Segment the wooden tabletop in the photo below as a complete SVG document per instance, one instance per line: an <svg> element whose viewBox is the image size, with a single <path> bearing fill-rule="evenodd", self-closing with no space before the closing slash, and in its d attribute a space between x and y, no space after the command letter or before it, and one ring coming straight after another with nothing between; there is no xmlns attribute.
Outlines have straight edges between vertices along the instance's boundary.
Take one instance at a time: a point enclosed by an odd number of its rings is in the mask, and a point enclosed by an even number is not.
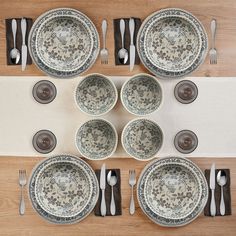
<svg viewBox="0 0 236 236"><path fill-rule="evenodd" d="M132 168L136 169L138 176L146 163L137 161L132 159L109 159L106 162L108 168L120 168L121 172L122 204L123 212L122 216L110 217L96 217L93 213L83 221L73 225L59 226L51 224L45 221L33 210L27 197L26 198L26 214L23 216L19 216L18 209L20 190L18 184L18 169L26 169L28 176L33 168L43 158L27 157L0 157L0 235L4 236L13 235L22 236L35 235L60 236L65 235L69 236L78 235L177 235L185 236L198 235L235 235L236 229L236 159L223 158L219 159L213 158L194 158L192 159L202 170L210 168L213 161L216 163L217 168L230 168L231 174L231 178L232 216L218 217L206 217L202 215L190 224L186 226L178 228L164 228L154 224L143 214L137 203L137 199L135 198L137 210L134 216L129 215L129 207L130 189L128 183L128 170ZM109 24L108 32L109 64L101 66L99 58L95 64L87 73L97 72L108 75L129 75L141 72L146 72L143 66L135 66L134 72L130 73L128 67L124 66L114 66L114 56L113 19L124 17L138 17L143 20L151 13L162 8L171 7L175 7L182 8L191 12L200 19L207 31L209 36L209 26L212 18L216 18L218 24L216 45L219 56L217 65L210 65L208 56L204 64L191 76L227 76L232 77L236 75L236 69L234 57L236 59L236 1L232 0L196 0L192 1L176 0L134 0L130 1L126 0L67 0L23 0L1 0L0 9L0 75L43 75L34 65L28 66L25 72L21 72L20 66L6 66L5 25L4 21L6 18L21 17L30 17L35 19L45 11L58 7L71 7L79 10L88 15L93 20L101 35L101 22L103 18L107 19ZM88 161L93 168L100 168L103 162L99 161Z"/></svg>

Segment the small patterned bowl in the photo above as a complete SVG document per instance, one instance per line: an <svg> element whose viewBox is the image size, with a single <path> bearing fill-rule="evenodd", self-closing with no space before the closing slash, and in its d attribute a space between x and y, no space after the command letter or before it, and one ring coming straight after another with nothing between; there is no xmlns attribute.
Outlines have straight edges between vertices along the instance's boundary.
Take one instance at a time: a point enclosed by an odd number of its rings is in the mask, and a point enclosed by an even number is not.
<svg viewBox="0 0 236 236"><path fill-rule="evenodd" d="M162 145L163 141L163 135L162 131L158 125L154 122L150 120L146 119L143 119L139 118L141 119L136 119L129 122L125 127L122 132L121 142L124 149L128 154L138 160L146 161L151 159L154 158L157 153L160 149Z"/></svg>
<svg viewBox="0 0 236 236"><path fill-rule="evenodd" d="M116 130L113 125L109 122L105 120L101 119L94 119L86 122L81 126L77 132L76 137L76 145L81 154L85 157L91 160L100 160L105 159L111 156L115 151L117 147L118 141L118 136Z"/></svg>
<svg viewBox="0 0 236 236"><path fill-rule="evenodd" d="M99 74L92 74L87 76L81 81L77 87L75 96L76 102L81 111L82 111L90 115L99 116L97 115L102 115L110 111L115 105L117 101L118 97L118 93L116 88L113 82L108 78L103 75Z"/></svg>
<svg viewBox="0 0 236 236"><path fill-rule="evenodd" d="M132 77L123 84L121 91L121 100L124 107L131 113L135 115L139 115L140 116L150 114L157 110L159 107L162 101L162 91L161 87L156 78L150 75L146 74L139 74Z"/></svg>

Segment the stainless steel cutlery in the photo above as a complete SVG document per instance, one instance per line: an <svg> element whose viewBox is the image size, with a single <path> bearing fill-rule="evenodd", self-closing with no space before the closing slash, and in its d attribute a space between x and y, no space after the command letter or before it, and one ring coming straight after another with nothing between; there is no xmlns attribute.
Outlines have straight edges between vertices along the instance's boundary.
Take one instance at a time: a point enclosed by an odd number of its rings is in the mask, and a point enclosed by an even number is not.
<svg viewBox="0 0 236 236"><path fill-rule="evenodd" d="M27 182L26 177L26 170L19 170L19 184L21 188L20 202L19 207L19 211L20 215L24 215L25 211L25 206L24 195L23 191L24 187L25 186Z"/></svg>
<svg viewBox="0 0 236 236"><path fill-rule="evenodd" d="M114 197L114 193L113 188L115 184L116 186L117 180L117 179L116 175L114 171L109 171L107 177L107 181L108 183L111 187L111 196L110 211L111 215L115 215L116 211L115 201Z"/></svg>
<svg viewBox="0 0 236 236"><path fill-rule="evenodd" d="M27 26L26 19L24 18L21 19L21 23L22 39L22 47L21 51L22 55L22 71L24 71L26 67L27 59L27 48L25 40L26 38L26 32Z"/></svg>
<svg viewBox="0 0 236 236"><path fill-rule="evenodd" d="M100 174L100 188L102 191L101 205L100 206L101 215L104 216L106 215L106 207L105 196L106 180L106 167L105 162L102 166Z"/></svg>
<svg viewBox="0 0 236 236"><path fill-rule="evenodd" d="M17 28L17 24L16 19L12 19L12 27L13 43L13 47L10 52L10 56L12 63L17 64L18 64L18 63L20 59L20 53L18 49L16 47L16 38Z"/></svg>
<svg viewBox="0 0 236 236"><path fill-rule="evenodd" d="M226 185L227 181L226 174L224 170L220 170L219 172L218 170L217 177L217 182L218 184L221 188L221 193L220 208L220 213L222 216L225 215L225 207L224 196L224 192L223 187Z"/></svg>
<svg viewBox="0 0 236 236"><path fill-rule="evenodd" d="M134 38L135 23L133 18L130 18L129 22L130 38L130 71L132 71L134 66L135 60L135 53Z"/></svg>
<svg viewBox="0 0 236 236"><path fill-rule="evenodd" d="M211 197L210 208L210 212L211 216L215 216L216 214L216 210L215 195L215 163L213 163L211 167L210 174L210 181Z"/></svg>
<svg viewBox="0 0 236 236"><path fill-rule="evenodd" d="M106 47L106 42L107 26L107 21L104 19L102 22L102 29L103 43L103 47L100 52L101 62L101 64L108 64L108 54L109 56L108 49Z"/></svg>
<svg viewBox="0 0 236 236"><path fill-rule="evenodd" d="M121 41L122 43L121 48L118 52L119 59L122 64L126 64L128 60L128 52L126 48L125 50L124 43L124 39L125 27L125 23L124 19L121 19L120 22L120 27Z"/></svg>
<svg viewBox="0 0 236 236"><path fill-rule="evenodd" d="M214 18L211 22L211 29L212 43L211 48L209 52L210 58L210 64L217 64L217 51L215 46L216 30L217 24L216 26L216 21Z"/></svg>
<svg viewBox="0 0 236 236"><path fill-rule="evenodd" d="M129 173L129 184L131 187L131 193L130 206L129 211L130 209L130 214L133 215L135 211L134 196L133 191L134 193L134 187L136 183L136 175L135 170L130 170Z"/></svg>

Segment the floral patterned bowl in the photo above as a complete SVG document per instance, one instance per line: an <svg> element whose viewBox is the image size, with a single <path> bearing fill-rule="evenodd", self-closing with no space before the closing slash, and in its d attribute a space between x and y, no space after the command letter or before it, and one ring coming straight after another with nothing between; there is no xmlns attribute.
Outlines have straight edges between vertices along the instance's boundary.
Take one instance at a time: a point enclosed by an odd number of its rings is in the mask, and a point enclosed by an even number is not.
<svg viewBox="0 0 236 236"><path fill-rule="evenodd" d="M154 122L150 120L146 119L143 119L139 118L141 119L136 119L129 122L125 127L122 132L122 138L121 136L122 145L126 152L131 156L138 160L146 161L151 159L154 158L157 153L160 149L162 145L163 141L163 135L162 131L158 125Z"/></svg>
<svg viewBox="0 0 236 236"><path fill-rule="evenodd" d="M81 154L85 157L91 160L100 160L105 159L111 156L115 151L117 147L118 141L118 136L116 130L112 124L105 120L101 119L94 119L86 122L81 126L77 132L76 137L76 145Z"/></svg>
<svg viewBox="0 0 236 236"><path fill-rule="evenodd" d="M161 87L156 78L150 75L146 74L140 74L133 77L132 77L123 84L121 91L121 100L123 105L129 112L133 114L143 116L141 115L146 115L152 113L158 109L161 103L162 99L162 91Z"/></svg>
<svg viewBox="0 0 236 236"><path fill-rule="evenodd" d="M189 223L199 215L204 208L208 198L208 186L205 177L199 167L189 160L185 158L177 157L166 157L158 160L154 160L145 167L140 176L137 186L137 196L140 207L151 220L160 225L170 227L182 226Z"/></svg>
<svg viewBox="0 0 236 236"><path fill-rule="evenodd" d="M34 22L29 35L29 52L34 62L40 70L51 76L59 78L69 78L74 77L87 70L94 64L98 55L100 46L99 36L96 28L92 21L85 15L81 12L70 8L56 8L58 9L53 9L43 14Z"/></svg>
<svg viewBox="0 0 236 236"><path fill-rule="evenodd" d="M174 78L186 76L198 68L199 66L204 60L207 54L208 42L206 31L200 21L190 13L181 9L172 8L168 8L155 12L148 17L147 17L140 28L137 38L137 50L141 60L145 67L152 73L161 78Z"/></svg>
<svg viewBox="0 0 236 236"><path fill-rule="evenodd" d="M115 105L117 101L118 97L118 93L116 88L113 82L108 78L103 75L99 74L92 74L87 76L81 81L77 87L75 95L76 102L81 111L82 111L90 115L99 116L97 115L102 115L110 111Z"/></svg>
<svg viewBox="0 0 236 236"><path fill-rule="evenodd" d="M71 224L82 220L92 211L97 201L99 192L99 188L97 179L93 170L86 162L79 158L68 155L61 155L57 156L51 157L42 161L36 166L31 175L29 182L29 197L34 208L43 218L53 223L62 224Z"/></svg>

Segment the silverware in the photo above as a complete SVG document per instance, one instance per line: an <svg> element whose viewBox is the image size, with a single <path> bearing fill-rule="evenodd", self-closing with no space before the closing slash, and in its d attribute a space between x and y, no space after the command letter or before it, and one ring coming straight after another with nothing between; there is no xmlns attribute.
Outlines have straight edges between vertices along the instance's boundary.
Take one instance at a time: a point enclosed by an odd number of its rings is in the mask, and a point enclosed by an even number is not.
<svg viewBox="0 0 236 236"><path fill-rule="evenodd" d="M128 60L128 52L124 47L124 40L125 26L125 22L122 18L120 21L120 30L121 36L122 46L120 50L118 52L119 59L122 64L126 64L126 63Z"/></svg>
<svg viewBox="0 0 236 236"><path fill-rule="evenodd" d="M220 208L220 212L222 216L225 215L225 205L223 191L224 184L225 186L227 181L226 176L226 174L224 170L220 170L219 172L218 170L217 178L217 182L218 184L221 188L221 195Z"/></svg>
<svg viewBox="0 0 236 236"><path fill-rule="evenodd" d="M101 64L108 64L108 49L106 47L106 41L107 25L107 21L104 19L102 22L102 27L103 43L103 47L100 52L101 62Z"/></svg>
<svg viewBox="0 0 236 236"><path fill-rule="evenodd" d="M26 182L26 170L19 170L19 184L21 188L21 195L20 200L19 211L20 215L24 215L25 211L25 203L24 198L23 189L26 184L27 180Z"/></svg>
<svg viewBox="0 0 236 236"><path fill-rule="evenodd" d="M108 175L107 176L107 181L108 183L111 187L111 198L110 209L111 215L115 215L116 211L116 209L114 197L114 193L113 188L115 184L116 186L117 180L116 173L113 171L109 171Z"/></svg>
<svg viewBox="0 0 236 236"><path fill-rule="evenodd" d="M130 18L129 22L130 38L130 71L132 71L134 66L135 60L135 52L134 39L134 35L135 23L133 18Z"/></svg>
<svg viewBox="0 0 236 236"><path fill-rule="evenodd" d="M106 209L105 196L106 180L106 169L105 162L102 166L100 174L100 188L102 191L102 196L100 209L102 217L103 216L107 215L106 214Z"/></svg>
<svg viewBox="0 0 236 236"><path fill-rule="evenodd" d="M130 214L133 215L135 211L134 197L133 193L135 184L136 184L136 177L135 170L130 170L129 173L129 184L131 187L131 193L130 208Z"/></svg>
<svg viewBox="0 0 236 236"><path fill-rule="evenodd" d="M11 49L10 54L10 56L12 63L17 64L19 62L20 58L20 53L18 49L16 47L16 37L17 27L17 23L15 19L12 19L12 26L13 42L13 49Z"/></svg>
<svg viewBox="0 0 236 236"><path fill-rule="evenodd" d="M217 52L215 46L216 29L216 21L214 18L211 22L211 27L212 43L211 48L209 52L210 58L210 64L217 64Z"/></svg>
<svg viewBox="0 0 236 236"><path fill-rule="evenodd" d="M26 34L26 27L27 29L26 19L24 18L21 19L21 23L22 39L22 46L21 50L22 58L22 71L24 71L26 67L27 57L27 47L25 42Z"/></svg>
<svg viewBox="0 0 236 236"><path fill-rule="evenodd" d="M215 216L216 215L216 211L215 196L215 163L213 163L211 167L210 174L210 181L211 197L210 210L211 216Z"/></svg>

